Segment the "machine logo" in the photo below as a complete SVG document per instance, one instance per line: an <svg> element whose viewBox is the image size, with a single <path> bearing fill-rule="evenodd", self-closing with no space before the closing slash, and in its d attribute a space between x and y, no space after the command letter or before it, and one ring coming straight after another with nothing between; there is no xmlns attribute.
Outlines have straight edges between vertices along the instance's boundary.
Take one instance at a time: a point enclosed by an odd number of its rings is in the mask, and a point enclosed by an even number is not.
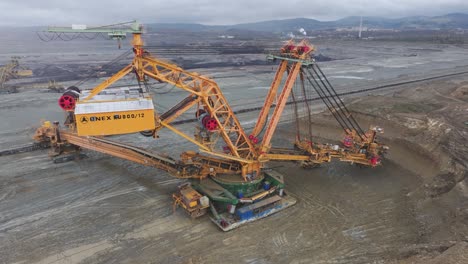
<svg viewBox="0 0 468 264"><path fill-rule="evenodd" d="M88 123L88 119L86 117L82 117L80 121L82 124L87 124Z"/></svg>

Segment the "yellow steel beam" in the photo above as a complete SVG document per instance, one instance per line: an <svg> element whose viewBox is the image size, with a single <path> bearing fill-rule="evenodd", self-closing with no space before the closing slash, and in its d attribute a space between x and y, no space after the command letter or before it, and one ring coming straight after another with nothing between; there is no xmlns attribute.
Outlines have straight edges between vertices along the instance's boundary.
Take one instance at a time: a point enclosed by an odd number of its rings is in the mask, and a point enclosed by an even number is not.
<svg viewBox="0 0 468 264"><path fill-rule="evenodd" d="M180 136L193 143L200 147L202 149L206 151L210 152L210 149L206 146L195 140L186 134L178 130L164 121L161 121L161 125L169 129Z"/></svg>
<svg viewBox="0 0 468 264"><path fill-rule="evenodd" d="M219 133L231 151L231 155L225 155L247 160L254 159L258 155L254 145L250 141L246 135L239 121L233 112L219 87L213 80L195 73L185 71L176 65L162 61L149 56L142 56L141 58L137 57L136 60L142 61L143 68L143 73L151 78L172 84L191 93L200 97L205 110L209 113L211 118L215 119L218 125L218 129L213 133ZM236 136L234 139L234 132ZM134 65L138 65L136 62Z"/></svg>
<svg viewBox="0 0 468 264"><path fill-rule="evenodd" d="M293 161L300 161L311 160L311 156L304 155L300 155L282 154L271 154L267 153L269 154L264 154L260 157L263 159L263 158L267 160L274 160Z"/></svg>
<svg viewBox="0 0 468 264"><path fill-rule="evenodd" d="M278 89L282 79L287 67L288 62L289 61L283 60L278 68L271 86L267 96L265 99L264 104L259 115L258 120L253 130L252 135L257 136L261 131L265 123L271 107L275 100L277 92Z"/></svg>
<svg viewBox="0 0 468 264"><path fill-rule="evenodd" d="M261 150L265 150L269 148L272 137L275 131L291 91L294 83L301 68L302 64L301 62L296 62L293 67L292 71L290 72L282 90L270 121L265 132L261 146Z"/></svg>
<svg viewBox="0 0 468 264"><path fill-rule="evenodd" d="M132 71L133 67L131 63L121 70L94 88L85 99L81 100L83 101L87 101L96 95L100 92L114 83Z"/></svg>
<svg viewBox="0 0 468 264"><path fill-rule="evenodd" d="M255 162L254 161L246 159L235 157L234 156L221 153L209 151L203 150L205 149L200 149L201 152L215 156L230 160L232 160L247 164L251 164Z"/></svg>
<svg viewBox="0 0 468 264"><path fill-rule="evenodd" d="M202 96L202 93L195 90L191 87L190 87L185 84L181 84L181 83L174 80L170 79L163 75L152 72L147 69L144 69L143 71L145 75L146 75L154 79L169 83L170 84L174 85L187 91L198 96Z"/></svg>

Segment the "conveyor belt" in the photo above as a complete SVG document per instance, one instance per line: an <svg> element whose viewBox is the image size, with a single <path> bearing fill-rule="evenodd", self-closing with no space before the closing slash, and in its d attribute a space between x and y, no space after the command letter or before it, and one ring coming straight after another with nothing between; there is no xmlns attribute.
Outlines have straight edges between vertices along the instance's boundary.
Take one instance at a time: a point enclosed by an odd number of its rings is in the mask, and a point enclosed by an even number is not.
<svg viewBox="0 0 468 264"><path fill-rule="evenodd" d="M0 150L0 156L4 156L17 154L27 152L31 152L37 150L43 149L50 148L50 145L47 143L32 143L30 144L24 145L11 148L3 150Z"/></svg>
<svg viewBox="0 0 468 264"><path fill-rule="evenodd" d="M116 142L107 139L95 137L81 137L73 133L62 131L61 130L60 135L61 140L67 141L69 143L77 146L107 154L116 157L131 161L147 166L158 168L168 172L173 176L180 178L197 178L199 173L200 169L197 165L180 163L169 157L147 151L137 147L126 144Z"/></svg>
<svg viewBox="0 0 468 264"><path fill-rule="evenodd" d="M191 96L187 97L183 100L167 111L160 116L161 121L164 121L174 115L183 108L197 99L197 97L195 96Z"/></svg>

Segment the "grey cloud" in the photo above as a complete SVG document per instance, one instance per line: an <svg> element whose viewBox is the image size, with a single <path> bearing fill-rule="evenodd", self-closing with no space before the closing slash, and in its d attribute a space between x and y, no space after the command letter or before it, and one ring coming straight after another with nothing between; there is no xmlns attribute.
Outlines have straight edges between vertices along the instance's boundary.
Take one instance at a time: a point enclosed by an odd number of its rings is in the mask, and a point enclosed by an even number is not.
<svg viewBox="0 0 468 264"><path fill-rule="evenodd" d="M274 19L281 19L297 17L304 17L322 20L330 20L355 15L397 17L420 15L434 16L454 12L468 12L468 1L464 0L359 0L338 0L334 1L302 0L275 1L269 0L172 0L141 0L137 1L121 0L84 0L78 1L38 0L24 0L18 1L0 0L0 25L4 26L49 25L69 25L73 23L98 24L106 24L137 19L146 22L184 22L208 24L232 24Z"/></svg>

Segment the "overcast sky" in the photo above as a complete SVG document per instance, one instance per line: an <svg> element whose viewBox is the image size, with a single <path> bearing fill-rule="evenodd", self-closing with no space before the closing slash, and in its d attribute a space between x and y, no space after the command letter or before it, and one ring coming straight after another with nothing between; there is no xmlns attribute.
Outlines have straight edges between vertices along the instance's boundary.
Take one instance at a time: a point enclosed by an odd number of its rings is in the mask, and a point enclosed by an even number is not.
<svg viewBox="0 0 468 264"><path fill-rule="evenodd" d="M145 23L152 22L175 22L212 24L232 24L275 19L281 19L303 17L321 20L332 20L354 15L397 17L420 15L433 16L456 12L468 13L468 0L328 0L287 0L283 1L273 0L135 0L0 0L0 26L62 25L79 24L108 24L138 19Z"/></svg>

